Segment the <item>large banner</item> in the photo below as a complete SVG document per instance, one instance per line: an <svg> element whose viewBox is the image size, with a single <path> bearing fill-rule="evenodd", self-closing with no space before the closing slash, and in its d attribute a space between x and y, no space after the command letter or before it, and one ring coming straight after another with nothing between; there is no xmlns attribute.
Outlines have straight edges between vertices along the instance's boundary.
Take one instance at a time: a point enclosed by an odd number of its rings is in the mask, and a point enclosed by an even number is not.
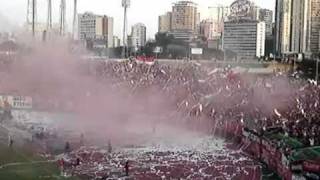
<svg viewBox="0 0 320 180"><path fill-rule="evenodd" d="M307 161L303 162L303 170L309 172L311 172L320 173L320 162L312 161Z"/></svg>
<svg viewBox="0 0 320 180"><path fill-rule="evenodd" d="M137 56L136 61L136 62L140 64L142 63L150 65L153 65L155 62L155 58L153 57L139 56Z"/></svg>
<svg viewBox="0 0 320 180"><path fill-rule="evenodd" d="M202 55L203 53L203 49L201 48L191 48L191 54L196 55Z"/></svg>

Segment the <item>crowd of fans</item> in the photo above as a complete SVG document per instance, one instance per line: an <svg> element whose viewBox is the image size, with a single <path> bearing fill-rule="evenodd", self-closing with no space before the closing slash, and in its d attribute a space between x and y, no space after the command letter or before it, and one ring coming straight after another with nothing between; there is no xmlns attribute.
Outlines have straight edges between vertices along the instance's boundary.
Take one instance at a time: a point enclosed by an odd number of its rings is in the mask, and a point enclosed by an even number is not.
<svg viewBox="0 0 320 180"><path fill-rule="evenodd" d="M172 105L170 108L174 107L179 112L186 115L185 119L199 119L208 127L214 132L217 127L222 126L226 123L239 123L250 129L262 134L270 129L278 129L286 136L296 138L302 141L305 147L320 145L320 121L318 118L320 114L319 105L320 95L319 87L313 82L309 82L305 80L290 78L284 74L275 74L268 76L256 76L234 73L231 68L226 68L222 69L203 67L199 64L195 63L191 63L171 64L173 65L155 63L151 65L130 60L131 61L114 62L116 61L97 63L93 69L96 76L102 79L107 78L112 81L119 89L122 86L131 87L133 95L137 92L150 88L156 88L158 93L164 93L167 97L168 104Z"/></svg>
<svg viewBox="0 0 320 180"><path fill-rule="evenodd" d="M240 124L260 134L264 133L271 129L275 128L281 131L285 136L295 138L303 142L304 146L320 146L320 121L318 117L320 116L320 89L315 83L306 80L291 78L286 74L275 74L263 76L235 73L231 67L223 68L218 68L205 66L201 66L201 64L188 62L184 63L143 63L132 60L125 61L106 61L90 62L89 65L85 63L85 72L95 76L99 80L103 81L107 79L114 89L120 89L124 87L131 90L131 96L140 95L151 89L153 93L160 94L165 96L165 107L163 111L177 112L186 122L196 122L215 134L217 127L223 126L227 123L232 124Z"/></svg>

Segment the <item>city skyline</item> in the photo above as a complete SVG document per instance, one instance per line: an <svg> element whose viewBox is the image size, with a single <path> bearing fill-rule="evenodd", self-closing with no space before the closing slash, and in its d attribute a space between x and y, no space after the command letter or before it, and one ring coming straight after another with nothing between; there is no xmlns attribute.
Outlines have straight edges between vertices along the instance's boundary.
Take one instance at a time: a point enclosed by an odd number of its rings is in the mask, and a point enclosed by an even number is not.
<svg viewBox="0 0 320 180"><path fill-rule="evenodd" d="M147 28L147 39L154 38L154 34L158 32L158 16L172 10L172 3L177 2L177 0L162 0L161 3L155 3L155 1L145 0L132 0L131 6L128 13L128 28L137 23L144 23ZM110 16L114 18L114 35L121 37L122 32L123 12L120 0L103 1L101 0L80 0L78 3L78 13L83 13L87 11L97 14L106 15ZM2 2L0 9L0 16L3 15L14 25L18 24L20 27L25 22L26 14L27 0L13 0ZM201 19L205 19L208 17L209 13L208 7L222 5L227 6L231 4L234 0L225 0L221 5L221 1L216 0L209 2L206 0L194 0L193 2L197 3L201 15ZM46 23L46 8L47 0L38 0L38 16L39 22ZM67 1L67 27L70 32L72 29L72 7L73 9L72 1ZM258 6L270 9L274 11L275 7L275 0L266 1L260 0L255 0ZM54 23L58 22L59 8L59 1L55 1L53 4L53 21Z"/></svg>

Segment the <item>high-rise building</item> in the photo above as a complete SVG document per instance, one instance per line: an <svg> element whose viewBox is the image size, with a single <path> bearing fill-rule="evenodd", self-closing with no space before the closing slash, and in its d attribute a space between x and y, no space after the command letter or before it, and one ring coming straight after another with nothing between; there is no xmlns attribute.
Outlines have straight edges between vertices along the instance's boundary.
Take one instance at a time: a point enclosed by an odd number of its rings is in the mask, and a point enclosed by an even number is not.
<svg viewBox="0 0 320 180"><path fill-rule="evenodd" d="M128 48L134 48L133 44L132 37L131 35L127 35L127 44Z"/></svg>
<svg viewBox="0 0 320 180"><path fill-rule="evenodd" d="M228 20L235 21L245 21L243 20L258 21L259 19L259 9L252 0L236 0L231 4L230 9L230 14L228 18Z"/></svg>
<svg viewBox="0 0 320 180"><path fill-rule="evenodd" d="M113 37L114 33L113 31L114 21L112 17L104 16L103 17L103 34L106 34L107 44L109 45L106 47L110 48L114 47L113 42Z"/></svg>
<svg viewBox="0 0 320 180"><path fill-rule="evenodd" d="M264 21L266 24L266 36L268 37L272 37L273 29L272 25L273 21L273 11L268 9L260 9L259 18L260 21Z"/></svg>
<svg viewBox="0 0 320 180"><path fill-rule="evenodd" d="M278 54L291 53L314 53L319 52L320 46L320 0L277 0L276 3L276 50Z"/></svg>
<svg viewBox="0 0 320 180"><path fill-rule="evenodd" d="M171 22L172 27L172 31L187 31L191 32L196 33L197 29L197 26L199 22L199 17L200 17L197 10L197 6L194 2L190 1L180 1L176 3L174 3L174 5L172 8L172 24Z"/></svg>
<svg viewBox="0 0 320 180"><path fill-rule="evenodd" d="M172 24L172 14L171 12L167 12L166 14L159 16L158 23L158 32L161 32L162 33L171 31L172 26L171 22Z"/></svg>
<svg viewBox="0 0 320 180"><path fill-rule="evenodd" d="M214 31L213 26L213 22L211 20L207 19L202 21L201 20L200 27L200 35L201 35L205 37L206 37L207 40L209 40L213 39Z"/></svg>
<svg viewBox="0 0 320 180"><path fill-rule="evenodd" d="M265 23L256 21L230 21L224 23L223 44L223 51L231 51L235 53L238 59L243 60L253 59L263 57L265 54Z"/></svg>
<svg viewBox="0 0 320 180"><path fill-rule="evenodd" d="M250 60L263 57L265 53L266 25L264 21L259 21L259 9L252 1L248 0L235 0L230 7L230 13L226 22L224 22L223 34L222 47L224 51L230 51L236 54L237 59L244 60Z"/></svg>
<svg viewBox="0 0 320 180"><path fill-rule="evenodd" d="M291 49L291 22L292 2L292 0L277 0L276 5L276 51L279 53L289 52Z"/></svg>
<svg viewBox="0 0 320 180"><path fill-rule="evenodd" d="M309 44L308 49L310 52L314 52L315 53L320 51L320 0L311 0L310 7L310 22L309 31L310 35L308 39Z"/></svg>
<svg viewBox="0 0 320 180"><path fill-rule="evenodd" d="M210 18L213 24L213 37L215 37L215 39L220 39L222 35L224 26L224 22L228 20L227 19L230 14L230 9L229 7L219 6L217 7L210 7Z"/></svg>
<svg viewBox="0 0 320 180"><path fill-rule="evenodd" d="M78 35L80 40L100 40L98 41L104 40L107 44L106 48L107 47L109 48L113 47L113 18L111 17L106 16L96 15L95 14L86 12L86 13L78 15Z"/></svg>
<svg viewBox="0 0 320 180"><path fill-rule="evenodd" d="M136 49L134 50L137 50L142 47L145 46L146 42L146 27L145 25L141 23L138 23L132 26L131 38L132 40L131 44L132 42L132 47Z"/></svg>
<svg viewBox="0 0 320 180"><path fill-rule="evenodd" d="M196 24L196 30L194 32L197 34L201 33L200 32L200 24L201 22L200 13L197 13Z"/></svg>
<svg viewBox="0 0 320 180"><path fill-rule="evenodd" d="M288 17L290 17L291 18L290 23L291 23L287 31L290 36L289 41L288 39L289 44L288 49L285 50L287 51L281 51L284 52L297 52L295 53L305 52L307 47L306 46L306 41L307 35L306 37L307 25L306 27L308 20L307 9L305 9L309 6L305 3L309 0L293 0L295 1L291 1L291 9L292 15Z"/></svg>
<svg viewBox="0 0 320 180"><path fill-rule="evenodd" d="M121 46L120 41L121 43L120 38L117 37L119 36L113 36L113 46L114 48L119 47Z"/></svg>

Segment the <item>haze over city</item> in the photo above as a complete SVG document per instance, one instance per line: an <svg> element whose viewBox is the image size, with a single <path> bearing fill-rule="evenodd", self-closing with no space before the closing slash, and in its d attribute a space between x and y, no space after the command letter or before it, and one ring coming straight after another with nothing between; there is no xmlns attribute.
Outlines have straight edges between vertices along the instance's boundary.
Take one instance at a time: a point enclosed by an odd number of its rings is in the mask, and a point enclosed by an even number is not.
<svg viewBox="0 0 320 180"><path fill-rule="evenodd" d="M131 3L128 14L128 27L136 23L140 22L145 24L147 28L147 38L154 38L154 34L158 31L158 16L172 10L172 3L177 2L177 0L132 0ZM81 13L88 11L96 14L107 15L114 18L114 31L115 35L122 37L123 10L121 6L121 0L79 0L78 5L78 12ZM21 26L26 22L27 0L14 0L6 1L2 0L0 8L0 21L1 23L2 16L8 19L8 23L13 27ZM200 10L201 19L208 18L209 14L208 7L220 5L229 6L234 0L196 0L193 2L197 3ZM47 0L38 0L38 20L45 23L47 15ZM67 24L69 31L71 31L72 25L72 21L73 5L71 0L67 0ZM275 0L255 0L258 6L274 11L275 5ZM60 1L53 1L53 22L58 24L59 14L59 5ZM0 26L0 30L6 28Z"/></svg>

